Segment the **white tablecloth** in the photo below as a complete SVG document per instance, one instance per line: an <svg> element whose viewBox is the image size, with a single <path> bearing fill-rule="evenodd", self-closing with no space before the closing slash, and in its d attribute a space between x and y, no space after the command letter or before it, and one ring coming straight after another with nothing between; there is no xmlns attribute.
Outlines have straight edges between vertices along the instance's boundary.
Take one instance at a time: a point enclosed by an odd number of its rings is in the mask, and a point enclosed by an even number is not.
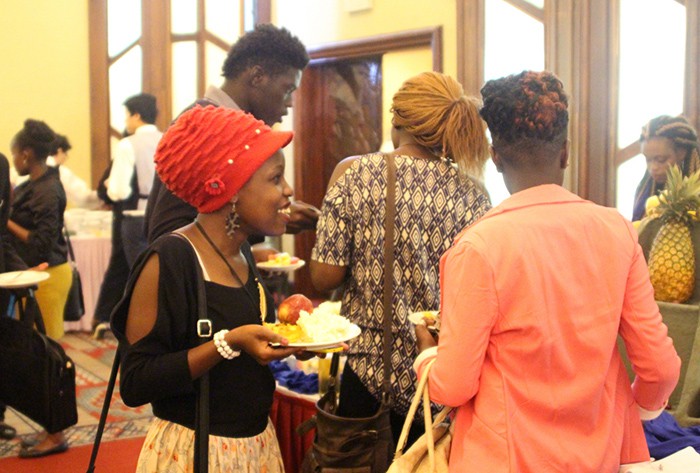
<svg viewBox="0 0 700 473"><path fill-rule="evenodd" d="M111 236L103 236L75 235L71 237L71 241L75 255L76 263L81 276L82 287L86 314L77 322L65 322L65 331L91 331L94 311L104 274L108 266L111 250Z"/></svg>

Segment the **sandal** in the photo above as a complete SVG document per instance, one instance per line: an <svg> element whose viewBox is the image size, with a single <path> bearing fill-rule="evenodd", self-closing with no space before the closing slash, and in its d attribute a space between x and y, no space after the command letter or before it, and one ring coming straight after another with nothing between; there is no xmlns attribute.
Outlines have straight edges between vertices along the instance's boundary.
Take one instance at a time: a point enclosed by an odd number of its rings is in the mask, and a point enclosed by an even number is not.
<svg viewBox="0 0 700 473"><path fill-rule="evenodd" d="M13 439L16 435L17 433L15 428L7 424L3 421L0 421L0 439L9 440Z"/></svg>
<svg viewBox="0 0 700 473"><path fill-rule="evenodd" d="M49 448L44 450L40 450L35 447L37 446L27 447L23 447L21 448L18 456L21 458L38 458L67 451L69 447L67 442L63 441Z"/></svg>

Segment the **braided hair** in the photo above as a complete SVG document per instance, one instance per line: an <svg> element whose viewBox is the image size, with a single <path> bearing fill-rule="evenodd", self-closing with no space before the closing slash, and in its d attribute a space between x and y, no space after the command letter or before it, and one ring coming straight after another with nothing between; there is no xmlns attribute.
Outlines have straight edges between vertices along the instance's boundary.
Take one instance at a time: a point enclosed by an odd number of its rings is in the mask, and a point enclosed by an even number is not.
<svg viewBox="0 0 700 473"><path fill-rule="evenodd" d="M480 112L486 122L491 133L494 145L508 162L515 164L536 159L546 159L561 148L567 137L568 123L568 99L563 90L562 82L551 72L522 71L523 72L487 82L481 89L484 104Z"/></svg>
<svg viewBox="0 0 700 473"><path fill-rule="evenodd" d="M29 148L33 150L36 160L46 160L49 154L54 151L57 137L53 130L43 121L31 119L27 119L24 123L23 127L15 136L12 144L22 150Z"/></svg>
<svg viewBox="0 0 700 473"><path fill-rule="evenodd" d="M452 77L436 72L424 72L405 81L393 97L391 111L393 115L392 123L395 127L404 129L414 137L417 143L430 149L434 154L448 158L454 162L463 176L470 175L477 177L482 177L484 165L488 158L488 142L485 132L486 127L479 115L479 101L475 98L464 95L462 86Z"/></svg>
<svg viewBox="0 0 700 473"><path fill-rule="evenodd" d="M661 137L669 139L676 150L681 149L687 151L682 164L682 171L684 175L689 175L700 169L700 157L698 149L699 144L697 132L690 124L686 118L682 116L676 116L662 115L652 119L643 126L640 138L640 144L653 138Z"/></svg>

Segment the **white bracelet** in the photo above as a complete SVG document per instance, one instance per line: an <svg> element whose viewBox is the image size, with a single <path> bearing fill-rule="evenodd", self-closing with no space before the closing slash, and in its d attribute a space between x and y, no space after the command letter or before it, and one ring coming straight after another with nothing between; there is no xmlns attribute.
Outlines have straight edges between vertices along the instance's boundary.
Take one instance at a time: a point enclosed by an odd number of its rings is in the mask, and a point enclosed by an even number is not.
<svg viewBox="0 0 700 473"><path fill-rule="evenodd" d="M224 359L231 360L237 357L241 354L240 350L233 350L228 344L225 339L225 334L229 331L224 329L214 334L213 340L218 352Z"/></svg>

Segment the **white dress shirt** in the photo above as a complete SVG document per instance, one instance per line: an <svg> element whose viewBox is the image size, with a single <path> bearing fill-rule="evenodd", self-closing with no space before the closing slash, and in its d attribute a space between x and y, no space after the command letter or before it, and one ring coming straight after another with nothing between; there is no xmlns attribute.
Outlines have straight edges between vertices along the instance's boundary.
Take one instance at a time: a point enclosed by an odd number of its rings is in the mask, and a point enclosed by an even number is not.
<svg viewBox="0 0 700 473"><path fill-rule="evenodd" d="M131 140L127 137L119 141L114 156L107 187L107 194L110 199L114 201L122 201L128 199L132 193L131 181L136 169L136 152ZM156 144L162 134L155 125L149 124L145 124L136 129L135 135L152 134ZM146 186L148 191L152 183L152 174L150 179L139 180L139 188ZM145 199L141 199L143 203L139 202L139 208L145 208Z"/></svg>

